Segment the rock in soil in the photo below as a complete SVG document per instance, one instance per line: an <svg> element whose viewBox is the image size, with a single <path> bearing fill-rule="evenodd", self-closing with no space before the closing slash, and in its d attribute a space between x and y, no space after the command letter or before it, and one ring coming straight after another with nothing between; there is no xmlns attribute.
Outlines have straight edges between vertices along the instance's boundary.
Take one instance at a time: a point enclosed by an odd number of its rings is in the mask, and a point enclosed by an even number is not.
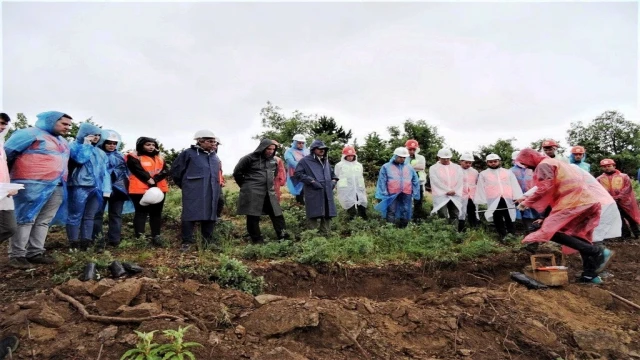
<svg viewBox="0 0 640 360"><path fill-rule="evenodd" d="M132 307L130 306L124 305L118 308L119 316L127 318L138 318L147 317L159 314L162 312L162 308L160 304L156 303L144 303Z"/></svg>
<svg viewBox="0 0 640 360"><path fill-rule="evenodd" d="M142 284L140 280L130 279L116 285L103 294L96 303L99 312L103 315L112 315L116 314L119 307L125 305L129 305L132 300L139 294Z"/></svg>

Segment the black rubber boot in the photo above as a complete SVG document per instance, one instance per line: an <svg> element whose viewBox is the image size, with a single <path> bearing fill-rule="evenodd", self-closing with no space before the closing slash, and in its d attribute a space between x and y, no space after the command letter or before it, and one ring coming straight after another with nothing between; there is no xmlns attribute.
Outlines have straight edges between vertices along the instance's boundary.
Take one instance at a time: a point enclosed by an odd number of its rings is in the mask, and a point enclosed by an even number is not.
<svg viewBox="0 0 640 360"><path fill-rule="evenodd" d="M19 341L18 336L10 335L0 339L0 360L10 359L9 354L13 354L19 346ZM14 355L13 358L17 358Z"/></svg>
<svg viewBox="0 0 640 360"><path fill-rule="evenodd" d="M95 280L96 276L96 264L94 263L88 263L85 267L83 271L83 273L80 278L80 280L84 282L84 281Z"/></svg>
<svg viewBox="0 0 640 360"><path fill-rule="evenodd" d="M160 234L152 237L152 245L155 247L164 247L164 242Z"/></svg>
<svg viewBox="0 0 640 360"><path fill-rule="evenodd" d="M82 241L81 239L79 246L79 250L85 252L89 250L92 246L93 244L92 240L84 239Z"/></svg>
<svg viewBox="0 0 640 360"><path fill-rule="evenodd" d="M143 272L144 269L138 265L137 264L129 263L125 263L122 263L123 268L129 273L132 274L137 274Z"/></svg>
<svg viewBox="0 0 640 360"><path fill-rule="evenodd" d="M108 267L113 278L119 278L127 274L127 273L122 264L118 261L113 261Z"/></svg>

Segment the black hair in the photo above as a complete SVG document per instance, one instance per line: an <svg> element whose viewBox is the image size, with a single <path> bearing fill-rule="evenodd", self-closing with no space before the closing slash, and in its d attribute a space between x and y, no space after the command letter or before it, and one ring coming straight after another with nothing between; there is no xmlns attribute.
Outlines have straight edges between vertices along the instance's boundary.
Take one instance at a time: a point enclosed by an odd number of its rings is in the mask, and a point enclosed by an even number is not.
<svg viewBox="0 0 640 360"><path fill-rule="evenodd" d="M11 120L9 116L5 113L0 113L0 120L5 121L3 122L9 123Z"/></svg>

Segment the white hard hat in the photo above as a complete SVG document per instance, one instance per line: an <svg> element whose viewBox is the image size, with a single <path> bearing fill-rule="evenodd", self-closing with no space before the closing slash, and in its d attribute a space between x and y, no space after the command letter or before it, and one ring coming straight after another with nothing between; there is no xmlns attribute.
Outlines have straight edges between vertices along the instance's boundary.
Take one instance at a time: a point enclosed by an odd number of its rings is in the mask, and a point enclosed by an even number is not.
<svg viewBox="0 0 640 360"><path fill-rule="evenodd" d="M215 136L213 132L209 130L199 130L195 133L194 137L194 141L195 140L202 138L215 138Z"/></svg>
<svg viewBox="0 0 640 360"><path fill-rule="evenodd" d="M515 161L520 152L519 150L512 152L511 157L511 159Z"/></svg>
<svg viewBox="0 0 640 360"><path fill-rule="evenodd" d="M409 156L410 156L409 151L404 147L399 147L395 149L393 154L399 157L401 157L405 158Z"/></svg>
<svg viewBox="0 0 640 360"><path fill-rule="evenodd" d="M104 140L107 141L119 142L120 140L118 136L115 132L108 132L108 134Z"/></svg>
<svg viewBox="0 0 640 360"><path fill-rule="evenodd" d="M301 134L296 134L293 138L294 141L301 142L306 142L305 136Z"/></svg>
<svg viewBox="0 0 640 360"><path fill-rule="evenodd" d="M152 187L147 190L146 191L140 201L140 205L144 206L161 203L160 202L164 199L164 193L157 187Z"/></svg>
<svg viewBox="0 0 640 360"><path fill-rule="evenodd" d="M218 137L214 137L214 141L219 145L221 145L220 138Z"/></svg>
<svg viewBox="0 0 640 360"><path fill-rule="evenodd" d="M475 161L474 157L472 153L464 153L460 158L460 160L464 161L468 161L473 162Z"/></svg>
<svg viewBox="0 0 640 360"><path fill-rule="evenodd" d="M496 154L493 153L488 155L487 154L486 161L497 160L501 160L500 156Z"/></svg>
<svg viewBox="0 0 640 360"><path fill-rule="evenodd" d="M450 149L446 148L442 148L444 149L440 149L437 154L437 157L446 159L450 159L452 157L452 153Z"/></svg>

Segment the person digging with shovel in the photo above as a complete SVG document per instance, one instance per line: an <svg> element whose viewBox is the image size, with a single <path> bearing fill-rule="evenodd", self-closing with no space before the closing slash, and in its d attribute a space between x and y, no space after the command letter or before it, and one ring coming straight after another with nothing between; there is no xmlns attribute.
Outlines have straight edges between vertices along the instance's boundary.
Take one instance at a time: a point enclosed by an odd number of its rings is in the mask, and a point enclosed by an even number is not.
<svg viewBox="0 0 640 360"><path fill-rule="evenodd" d="M579 282L599 284L603 282L598 274L604 271L615 252L605 248L601 248L592 244L593 233L600 220L601 204L588 188L579 169L557 159L546 157L532 149L523 149L515 161L534 170L535 192L526 198L517 199L519 210L525 210L530 207L539 212L544 212L547 207L551 207L549 214L542 223L540 229L529 234L523 239L523 244L538 243L552 241L562 245L564 254L579 252L583 261L583 270Z"/></svg>

